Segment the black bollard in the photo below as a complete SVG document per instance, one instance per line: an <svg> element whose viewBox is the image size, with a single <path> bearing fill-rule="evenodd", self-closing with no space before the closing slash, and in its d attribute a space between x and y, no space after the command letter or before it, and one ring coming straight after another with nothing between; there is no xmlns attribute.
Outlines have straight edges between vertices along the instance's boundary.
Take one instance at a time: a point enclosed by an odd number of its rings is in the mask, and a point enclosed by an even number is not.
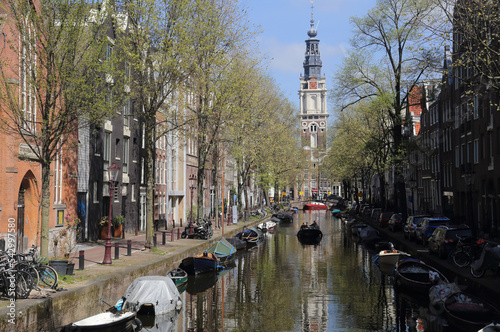
<svg viewBox="0 0 500 332"><path fill-rule="evenodd" d="M84 250L80 250L79 253L79 270L84 270Z"/></svg>
<svg viewBox="0 0 500 332"><path fill-rule="evenodd" d="M127 256L131 256L131 248L132 250L131 245L131 240L127 240Z"/></svg>
<svg viewBox="0 0 500 332"><path fill-rule="evenodd" d="M119 259L119 244L117 243L115 243L115 260Z"/></svg>
<svg viewBox="0 0 500 332"><path fill-rule="evenodd" d="M153 247L157 247L157 235L158 234L154 233L153 238Z"/></svg>
<svg viewBox="0 0 500 332"><path fill-rule="evenodd" d="M162 232L162 244L165 245L166 243L166 232Z"/></svg>

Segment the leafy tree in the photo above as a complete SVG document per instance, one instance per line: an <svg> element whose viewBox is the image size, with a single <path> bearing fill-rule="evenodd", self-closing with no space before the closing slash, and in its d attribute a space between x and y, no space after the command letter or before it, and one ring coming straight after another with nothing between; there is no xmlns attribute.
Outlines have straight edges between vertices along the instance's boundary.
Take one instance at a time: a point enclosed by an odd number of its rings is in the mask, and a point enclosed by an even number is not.
<svg viewBox="0 0 500 332"><path fill-rule="evenodd" d="M391 154L395 169L398 174L405 155L402 143L402 116L407 104L409 90L425 78L430 69L436 68L439 62L436 56L439 47L425 44L429 37L425 30L427 17L431 15L435 7L432 1L426 0L379 0L374 8L369 11L367 15L361 18L351 18L355 28L352 43L353 50L343 64L335 78L336 86L334 97L335 102L342 110L363 100L377 99L380 106L379 110L387 120L387 125L390 129ZM395 191L402 190L403 183L399 182L400 177L396 174ZM401 199L397 204L402 208L404 203Z"/></svg>
<svg viewBox="0 0 500 332"><path fill-rule="evenodd" d="M0 63L0 93L2 116L0 124L1 128L6 134L13 135L30 147L42 169L41 184L41 206L40 251L41 256L47 257L49 244L50 184L50 170L52 162L71 142L75 142L79 124L87 120L99 123L113 106L105 103L105 89L98 89L105 85L107 66L104 56L105 50L104 43L106 22L104 12L96 9L97 5L90 1L72 0L68 1L50 0L39 2L9 0L4 3L4 9L8 14L10 31L8 45L13 54L19 54L19 59L3 57Z"/></svg>
<svg viewBox="0 0 500 332"><path fill-rule="evenodd" d="M189 32L196 28L191 18L195 13L189 9L192 1L186 0L167 0L159 1L146 0L142 1L124 1L122 5L124 11L117 16L122 19L124 29L118 38L115 62L122 65L115 68L116 83L121 86L122 96L134 100L134 104L138 105L134 111L140 116L143 127L145 146L144 163L146 183L146 239L145 246L150 248L153 244L153 214L155 181L154 174L155 143L160 138L186 125L186 120L182 113L179 114L179 91L186 76L187 68L184 66Z"/></svg>

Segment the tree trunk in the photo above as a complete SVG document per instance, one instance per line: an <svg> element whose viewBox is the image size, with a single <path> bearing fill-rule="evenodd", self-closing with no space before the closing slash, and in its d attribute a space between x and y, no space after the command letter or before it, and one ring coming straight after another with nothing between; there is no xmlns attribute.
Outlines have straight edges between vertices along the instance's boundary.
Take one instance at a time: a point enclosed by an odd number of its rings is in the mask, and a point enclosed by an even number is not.
<svg viewBox="0 0 500 332"><path fill-rule="evenodd" d="M154 229L153 225L154 217L154 191L155 187L154 174L154 148L155 144L154 135L154 124L152 127L150 119L146 119L145 124L145 140L146 144L145 151L145 165L146 187L147 185L146 194L146 238L144 246L147 248L153 248L153 239Z"/></svg>
<svg viewBox="0 0 500 332"><path fill-rule="evenodd" d="M41 218L40 241L40 257L49 257L49 226L50 204L50 162L42 162L42 186L41 209Z"/></svg>

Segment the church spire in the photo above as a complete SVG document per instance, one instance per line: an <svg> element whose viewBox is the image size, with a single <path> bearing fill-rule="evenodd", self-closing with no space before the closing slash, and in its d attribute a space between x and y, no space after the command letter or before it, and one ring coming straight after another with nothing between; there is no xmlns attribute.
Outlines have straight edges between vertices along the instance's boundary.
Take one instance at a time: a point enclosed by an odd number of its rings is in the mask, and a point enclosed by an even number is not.
<svg viewBox="0 0 500 332"><path fill-rule="evenodd" d="M313 6L313 1L311 1L311 14L310 27L307 33L309 37L306 41L306 46L305 59L303 64L304 70L304 76L305 80L310 80L311 78L318 79L322 79L321 72L322 62L320 57L319 46L319 41L320 40L316 39L317 33L317 28L314 27Z"/></svg>

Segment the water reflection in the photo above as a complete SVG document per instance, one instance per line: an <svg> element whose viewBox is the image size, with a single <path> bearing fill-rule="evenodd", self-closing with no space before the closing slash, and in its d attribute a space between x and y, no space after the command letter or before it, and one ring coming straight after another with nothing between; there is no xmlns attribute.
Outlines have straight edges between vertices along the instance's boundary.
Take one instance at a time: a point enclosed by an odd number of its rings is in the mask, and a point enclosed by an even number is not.
<svg viewBox="0 0 500 332"><path fill-rule="evenodd" d="M186 292L182 293L184 305L177 321L177 331L393 331L442 331L439 324L446 323L441 317L433 314L426 303L415 303L412 298L395 292L391 275L383 274L372 262L373 253L362 246L342 229L341 223L327 211L308 211L295 214L293 222L278 226L273 234L267 234L264 241L249 250L238 252L233 269L227 269L219 274L190 276ZM317 221L323 233L323 240L317 245L301 245L296 236L301 223Z"/></svg>

